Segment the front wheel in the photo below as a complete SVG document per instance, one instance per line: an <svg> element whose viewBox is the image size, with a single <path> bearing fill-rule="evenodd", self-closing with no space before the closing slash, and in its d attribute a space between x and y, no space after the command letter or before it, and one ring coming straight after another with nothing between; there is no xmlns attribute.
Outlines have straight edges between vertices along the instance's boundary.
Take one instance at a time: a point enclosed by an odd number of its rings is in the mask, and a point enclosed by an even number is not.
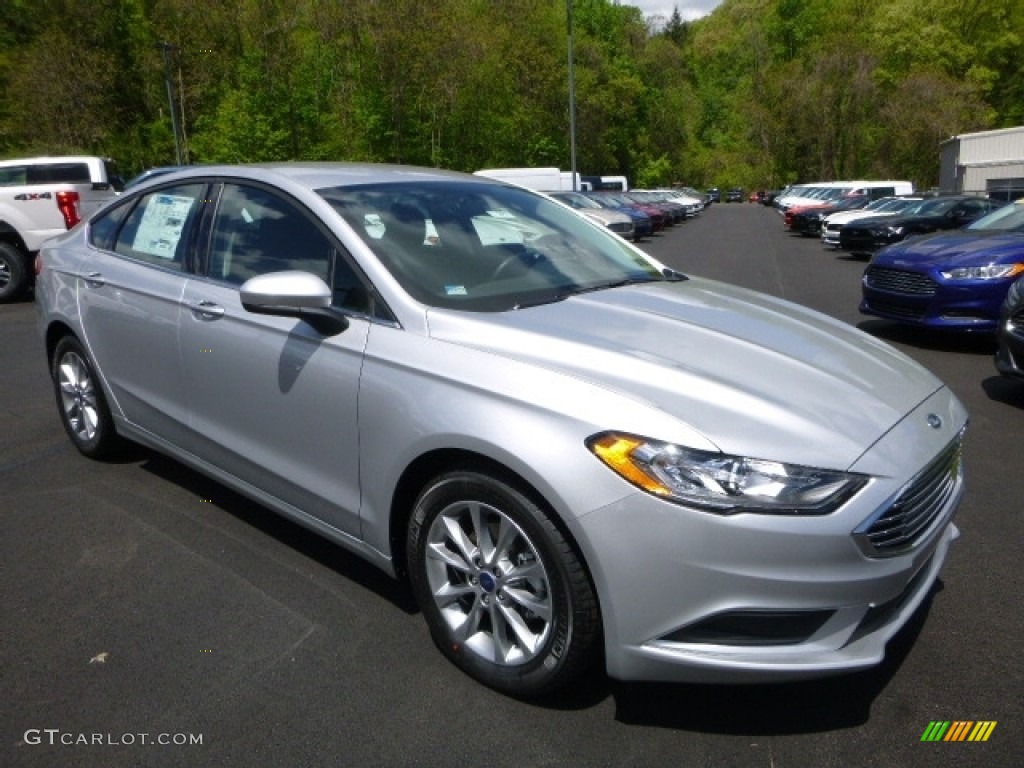
<svg viewBox="0 0 1024 768"><path fill-rule="evenodd" d="M512 485L493 476L472 471L452 471L433 480L417 499L410 523L407 550L412 587L436 643L454 663L481 683L516 696L538 696L564 685L591 664L599 646L600 624L597 602L588 576L572 547L544 511Z"/></svg>
<svg viewBox="0 0 1024 768"><path fill-rule="evenodd" d="M111 415L95 372L84 349L78 340L71 336L66 336L58 342L52 360L51 372L58 408L64 428L75 446L81 453L92 458L100 458L111 454L118 447L119 441Z"/></svg>

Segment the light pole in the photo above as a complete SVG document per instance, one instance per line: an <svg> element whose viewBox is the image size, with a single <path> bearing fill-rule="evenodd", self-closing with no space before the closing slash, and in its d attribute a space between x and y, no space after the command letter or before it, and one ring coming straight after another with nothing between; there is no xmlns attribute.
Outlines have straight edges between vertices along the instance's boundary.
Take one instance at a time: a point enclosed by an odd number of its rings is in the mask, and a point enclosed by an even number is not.
<svg viewBox="0 0 1024 768"><path fill-rule="evenodd" d="M574 37L573 14L573 0L566 0L567 10L568 52L568 78L569 100L570 136L570 161L573 191L578 191L577 182L576 135L575 79L574 74Z"/></svg>
<svg viewBox="0 0 1024 768"><path fill-rule="evenodd" d="M165 69L165 80L173 131L174 135L176 156L176 162L179 166L183 164L180 138L180 132L173 94L173 87L169 54L170 50L176 50L176 47L165 41L160 44L162 50Z"/></svg>

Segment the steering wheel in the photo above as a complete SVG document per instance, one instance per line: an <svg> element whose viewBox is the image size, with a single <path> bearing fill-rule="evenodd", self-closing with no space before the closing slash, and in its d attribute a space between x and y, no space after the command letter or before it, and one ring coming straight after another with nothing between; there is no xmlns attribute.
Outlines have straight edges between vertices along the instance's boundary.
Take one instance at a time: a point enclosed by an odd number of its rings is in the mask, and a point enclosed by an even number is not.
<svg viewBox="0 0 1024 768"><path fill-rule="evenodd" d="M517 271L524 272L531 269L547 258L542 253L532 250L525 250L513 253L502 260L491 273L489 281L496 281L508 277L510 273Z"/></svg>

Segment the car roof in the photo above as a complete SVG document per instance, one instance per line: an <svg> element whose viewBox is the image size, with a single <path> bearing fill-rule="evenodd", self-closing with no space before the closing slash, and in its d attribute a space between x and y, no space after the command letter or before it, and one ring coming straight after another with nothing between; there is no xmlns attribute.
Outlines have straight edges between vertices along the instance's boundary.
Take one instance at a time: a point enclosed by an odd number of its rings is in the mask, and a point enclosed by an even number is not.
<svg viewBox="0 0 1024 768"><path fill-rule="evenodd" d="M0 166L42 164L56 164L77 162L84 163L91 163L99 161L106 161L108 158L92 155L68 155L66 156L39 156L23 158L10 158L0 160Z"/></svg>
<svg viewBox="0 0 1024 768"><path fill-rule="evenodd" d="M270 162L236 165L202 165L162 175L164 179L200 176L205 177L230 176L260 180L270 180L276 177L280 180L286 180L312 190L330 187L385 183L408 183L412 181L427 181L456 180L473 183L490 184L502 183L489 178L432 168L404 165L340 162Z"/></svg>

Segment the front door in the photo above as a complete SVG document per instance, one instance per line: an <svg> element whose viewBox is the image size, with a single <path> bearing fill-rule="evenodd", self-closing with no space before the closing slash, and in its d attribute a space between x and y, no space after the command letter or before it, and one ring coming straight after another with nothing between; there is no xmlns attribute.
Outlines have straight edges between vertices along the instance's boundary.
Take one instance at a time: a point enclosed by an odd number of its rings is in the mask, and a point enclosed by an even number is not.
<svg viewBox="0 0 1024 768"><path fill-rule="evenodd" d="M246 279L269 272L296 269L311 272L330 282L336 252L331 240L308 211L279 193L254 186L225 183L212 228L209 258L203 274L189 283L182 298L180 345L190 399L190 444L197 455L255 488L351 536L359 536L359 471L357 393L369 321L354 316L346 331L326 338L302 320L248 313L240 304L239 288Z"/></svg>

